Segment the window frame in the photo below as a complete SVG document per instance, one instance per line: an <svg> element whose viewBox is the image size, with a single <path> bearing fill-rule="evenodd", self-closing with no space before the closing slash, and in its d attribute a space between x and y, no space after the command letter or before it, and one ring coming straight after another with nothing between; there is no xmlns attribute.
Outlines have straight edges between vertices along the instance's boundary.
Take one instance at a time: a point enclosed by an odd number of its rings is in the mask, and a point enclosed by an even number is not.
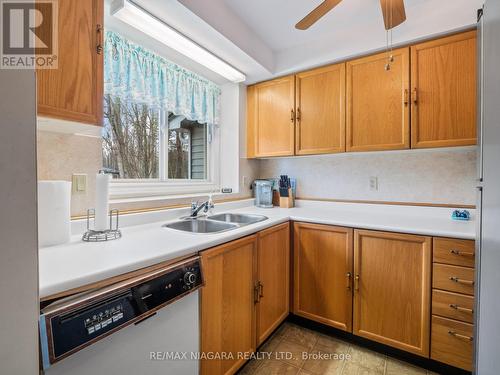
<svg viewBox="0 0 500 375"><path fill-rule="evenodd" d="M207 164L206 179L168 179L168 112L164 110L159 110L160 131L159 134L159 168L158 179L113 179L110 185L110 199L115 200L135 198L146 198L150 197L154 199L161 197L170 198L174 196L216 192L220 190L220 130L214 125L211 142L208 136L209 126L205 125L207 144Z"/></svg>

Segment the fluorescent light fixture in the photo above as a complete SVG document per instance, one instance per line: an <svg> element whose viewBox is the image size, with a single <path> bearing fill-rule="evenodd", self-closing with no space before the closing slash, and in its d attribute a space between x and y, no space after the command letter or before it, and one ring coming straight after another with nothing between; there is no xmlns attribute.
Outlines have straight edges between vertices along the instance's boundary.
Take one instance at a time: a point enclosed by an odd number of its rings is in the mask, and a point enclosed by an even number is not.
<svg viewBox="0 0 500 375"><path fill-rule="evenodd" d="M230 65L177 31L129 0L114 0L111 6L111 14L122 21L143 32L167 46L175 50L218 74L235 83L244 81L246 76Z"/></svg>

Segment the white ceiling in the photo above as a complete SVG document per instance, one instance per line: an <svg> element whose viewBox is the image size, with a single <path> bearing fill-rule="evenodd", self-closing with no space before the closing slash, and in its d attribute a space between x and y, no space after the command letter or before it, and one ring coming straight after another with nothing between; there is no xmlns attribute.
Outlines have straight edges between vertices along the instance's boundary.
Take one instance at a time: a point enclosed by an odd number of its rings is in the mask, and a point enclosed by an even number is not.
<svg viewBox="0 0 500 375"><path fill-rule="evenodd" d="M364 53L384 49L386 36L379 0L344 0L336 7L308 30L299 32L293 26L322 0L134 0L150 12L226 61L247 75L247 84L299 70L322 65ZM467 27L475 23L476 11L485 0L405 0L407 21L393 30L394 44L402 43ZM221 77L209 72L198 62L190 62L178 54L156 43L156 50L161 50L166 57L195 71L219 83L226 82ZM147 36L139 32L128 30L126 26L108 16L107 24L133 34L136 42L155 43L147 40Z"/></svg>

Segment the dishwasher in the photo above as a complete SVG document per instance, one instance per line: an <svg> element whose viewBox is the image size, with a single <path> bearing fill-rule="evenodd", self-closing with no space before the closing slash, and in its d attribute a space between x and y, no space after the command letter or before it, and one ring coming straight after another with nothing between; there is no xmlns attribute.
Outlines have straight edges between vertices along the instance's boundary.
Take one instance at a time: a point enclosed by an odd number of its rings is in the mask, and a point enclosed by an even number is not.
<svg viewBox="0 0 500 375"><path fill-rule="evenodd" d="M199 318L199 289L203 284L200 257L193 257L186 260L110 286L57 301L42 309L39 321L41 356L41 366L45 374L52 375L140 374L145 375L194 375L199 373L199 362L198 358L200 347Z"/></svg>

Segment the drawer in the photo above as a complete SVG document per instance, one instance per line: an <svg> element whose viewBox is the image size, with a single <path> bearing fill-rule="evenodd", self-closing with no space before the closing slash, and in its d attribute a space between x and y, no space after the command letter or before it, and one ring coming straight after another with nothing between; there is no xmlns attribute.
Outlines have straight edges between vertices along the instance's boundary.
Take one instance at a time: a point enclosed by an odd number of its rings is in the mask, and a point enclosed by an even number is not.
<svg viewBox="0 0 500 375"><path fill-rule="evenodd" d="M462 321L469 323L473 323L473 319L474 297L466 295L443 291L437 290L433 290L432 295L432 314Z"/></svg>
<svg viewBox="0 0 500 375"><path fill-rule="evenodd" d="M434 316L432 317L431 340L431 358L438 361L457 367L470 371L472 368L473 342L472 334L474 325L449 319Z"/></svg>
<svg viewBox="0 0 500 375"><path fill-rule="evenodd" d="M443 263L453 265L469 267L474 267L475 261L475 241L471 240L464 240L445 238L433 238L433 262Z"/></svg>
<svg viewBox="0 0 500 375"><path fill-rule="evenodd" d="M462 293L470 295L474 295L474 269L456 266L446 265L437 263L433 263L433 288L454 292Z"/></svg>

